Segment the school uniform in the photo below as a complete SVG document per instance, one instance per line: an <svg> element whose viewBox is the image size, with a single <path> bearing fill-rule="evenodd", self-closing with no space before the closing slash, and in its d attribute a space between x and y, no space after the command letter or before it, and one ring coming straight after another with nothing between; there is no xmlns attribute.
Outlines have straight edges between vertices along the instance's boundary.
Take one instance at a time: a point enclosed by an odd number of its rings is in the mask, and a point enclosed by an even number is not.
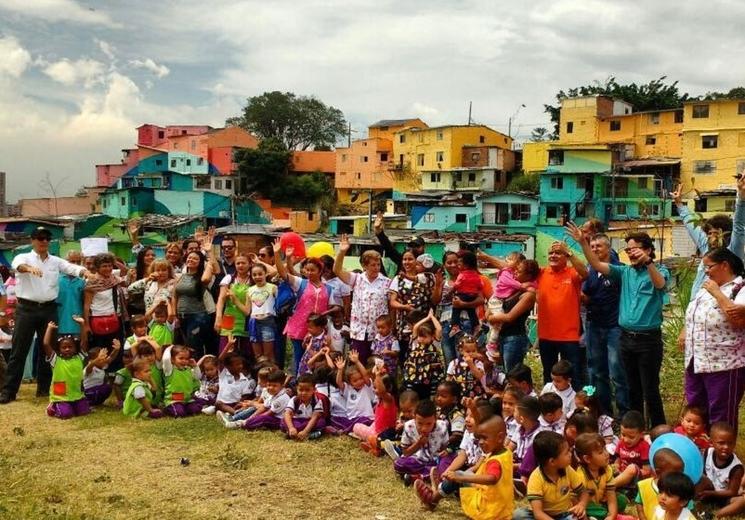
<svg viewBox="0 0 745 520"><path fill-rule="evenodd" d="M556 421L548 423L542 414L539 418L539 431L551 431L563 435L566 423L566 421L563 416Z"/></svg>
<svg viewBox="0 0 745 520"><path fill-rule="evenodd" d="M167 348L161 360L165 384L164 412L169 415L176 417L184 417L189 415L193 415L201 411L202 406L199 402L194 402L193 395L195 391L199 386L199 381L191 367L179 368L175 367L171 361L171 349Z"/></svg>
<svg viewBox="0 0 745 520"><path fill-rule="evenodd" d="M114 385L120 386L122 395L126 396L128 390L131 385L133 380L133 376L128 368L125 367L120 369L115 373Z"/></svg>
<svg viewBox="0 0 745 520"><path fill-rule="evenodd" d="M497 482L491 485L477 484L465 485L460 488L460 501L463 512L470 518L476 520L507 520L512 518L514 507L513 470L512 454L509 450L503 449L495 453L489 454L479 466L475 472L476 476L490 475L497 478Z"/></svg>
<svg viewBox="0 0 745 520"><path fill-rule="evenodd" d="M84 368L84 357L81 353L68 358L63 358L55 353L47 360L52 368L52 381L50 389L50 403L47 409L47 414L52 417L66 419L76 416L88 414L91 410L82 390L82 384Z"/></svg>
<svg viewBox="0 0 745 520"><path fill-rule="evenodd" d="M145 416L149 416L155 418L160 416L160 411L156 414L148 414L139 399L147 398L151 405L153 400L153 393L148 383L135 378L133 378L132 383L127 391L122 409L123 415L135 418Z"/></svg>
<svg viewBox="0 0 745 520"><path fill-rule="evenodd" d="M364 386L359 390L355 390L350 384L345 383L341 396L345 404L345 412L344 416L332 416L330 421L332 427L345 433L351 432L355 424L360 423L368 426L373 423L374 417L374 405L377 400L372 384L368 384Z"/></svg>
<svg viewBox="0 0 745 520"><path fill-rule="evenodd" d="M449 439L449 435L447 422L442 420L437 420L434 428L428 438L428 443L411 455L400 457L394 461L394 469L397 473L402 475L406 474L423 476L428 474L431 468L436 466L437 462L437 455L447 447ZM405 423L401 441L401 447L406 448L412 445L418 441L420 435L416 428L415 418Z"/></svg>
<svg viewBox="0 0 745 520"><path fill-rule="evenodd" d="M313 394L310 403L302 403L298 396L291 398L284 410L292 412L292 423L294 428L299 431L305 429L314 414L320 414L313 428L313 431L321 431L325 426L325 422L323 404L320 398ZM283 418L280 423L280 429L287 434L289 430Z"/></svg>
<svg viewBox="0 0 745 520"><path fill-rule="evenodd" d="M219 374L219 389L216 397L217 402L224 403L232 406L239 403L243 397L252 395L256 387L256 382L251 378L241 372L237 378L228 371L224 367Z"/></svg>
<svg viewBox="0 0 745 520"><path fill-rule="evenodd" d="M532 472L528 481L526 498L529 502L538 500L542 502L544 512L554 518L572 518L568 510L572 507L573 503L585 489L580 474L570 467L560 470L558 479L554 481L544 473L543 468L539 467ZM515 511L513 518L520 520L533 518L532 510L528 508L522 508Z"/></svg>
<svg viewBox="0 0 745 520"><path fill-rule="evenodd" d="M84 375L83 383L84 393L86 398L91 406L96 406L104 403L111 394L112 388L110 384L106 382L106 373L104 369L94 366L89 374Z"/></svg>
<svg viewBox="0 0 745 520"><path fill-rule="evenodd" d="M569 417L575 409L576 405L575 401L576 393L571 385L564 390L557 390L552 381L545 385L541 391L541 395L548 393L555 393L561 397L563 405L562 409L564 417Z"/></svg>
<svg viewBox="0 0 745 520"><path fill-rule="evenodd" d="M244 423L243 428L249 430L264 428L271 429L278 429L280 428L285 409L290 401L290 398L285 389L282 389L275 395L264 400L263 404L269 411L261 414L254 414Z"/></svg>

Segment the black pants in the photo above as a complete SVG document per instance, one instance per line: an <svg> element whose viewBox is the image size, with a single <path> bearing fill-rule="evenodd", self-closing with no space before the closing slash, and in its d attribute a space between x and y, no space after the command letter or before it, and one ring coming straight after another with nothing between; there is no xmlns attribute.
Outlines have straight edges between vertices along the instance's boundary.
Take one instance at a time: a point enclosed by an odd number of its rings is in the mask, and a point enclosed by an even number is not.
<svg viewBox="0 0 745 520"><path fill-rule="evenodd" d="M630 408L642 413L648 421L651 427L666 423L664 410L659 387L660 382L659 378L663 354L663 343L660 329L640 332L629 331L624 329L621 333L620 344L621 360L626 372L629 394Z"/></svg>
<svg viewBox="0 0 745 520"><path fill-rule="evenodd" d="M43 305L26 304L19 301L16 308L15 325L12 340L12 349L7 371L7 376L2 392L12 397L16 397L24 372L25 362L32 344L34 332L42 343L47 326L50 321L57 322L57 305L54 303ZM34 361L37 365L37 394L43 395L48 394L51 381L51 368L44 358L43 348Z"/></svg>

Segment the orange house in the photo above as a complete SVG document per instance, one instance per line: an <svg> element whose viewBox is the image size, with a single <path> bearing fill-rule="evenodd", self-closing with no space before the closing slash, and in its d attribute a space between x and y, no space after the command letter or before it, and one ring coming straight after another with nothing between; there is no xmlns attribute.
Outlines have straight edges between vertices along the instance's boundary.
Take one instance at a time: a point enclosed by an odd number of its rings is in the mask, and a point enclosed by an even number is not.
<svg viewBox="0 0 745 520"><path fill-rule="evenodd" d="M321 172L333 176L335 172L335 151L293 151L292 156L291 172L302 174L317 172Z"/></svg>

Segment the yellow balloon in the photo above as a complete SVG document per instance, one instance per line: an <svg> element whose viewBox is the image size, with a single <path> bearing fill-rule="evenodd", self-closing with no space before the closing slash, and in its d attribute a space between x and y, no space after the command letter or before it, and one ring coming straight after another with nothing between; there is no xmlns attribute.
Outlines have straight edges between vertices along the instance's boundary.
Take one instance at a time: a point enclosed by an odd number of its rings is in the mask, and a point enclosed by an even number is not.
<svg viewBox="0 0 745 520"><path fill-rule="evenodd" d="M332 258L335 257L335 253L333 245L327 242L321 241L322 242L317 242L311 245L307 251L306 256L310 258L319 258L325 255L331 256Z"/></svg>

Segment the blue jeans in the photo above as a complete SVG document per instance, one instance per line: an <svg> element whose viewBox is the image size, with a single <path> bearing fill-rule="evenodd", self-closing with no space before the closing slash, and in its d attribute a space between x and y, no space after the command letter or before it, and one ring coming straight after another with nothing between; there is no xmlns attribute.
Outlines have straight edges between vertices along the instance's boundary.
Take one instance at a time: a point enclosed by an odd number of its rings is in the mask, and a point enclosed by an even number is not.
<svg viewBox="0 0 745 520"><path fill-rule="evenodd" d="M527 352L529 343L528 337L525 335L514 335L500 338L500 343L505 373L509 373L512 368L521 363L522 363Z"/></svg>
<svg viewBox="0 0 745 520"><path fill-rule="evenodd" d="M207 348L210 344L210 341L213 337L214 324L209 315L206 312L202 313L197 313L183 314L179 316L180 326L185 343L189 348L193 349L195 353L194 358L198 359L205 354Z"/></svg>
<svg viewBox="0 0 745 520"><path fill-rule="evenodd" d="M620 359L620 341L621 331L620 327L604 328L588 320L586 335L586 343L591 384L595 386L600 403L604 413L613 416L612 395L611 382L615 391L615 400L617 411L616 417L622 417L629 409L629 394L625 371Z"/></svg>
<svg viewBox="0 0 745 520"><path fill-rule="evenodd" d="M254 407L249 407L238 411L231 416L231 421L235 421L248 419L250 417L258 410Z"/></svg>
<svg viewBox="0 0 745 520"><path fill-rule="evenodd" d="M579 342L575 341L556 341L543 339L539 339L539 349L543 370L544 384L551 382L551 370L554 364L558 361L560 356L562 360L566 360L570 362L572 366L572 379L571 383L572 387L576 391L580 390L583 386L581 360L579 349Z"/></svg>
<svg viewBox="0 0 745 520"><path fill-rule="evenodd" d="M293 350L293 356L294 370L293 374L297 376L298 375L299 365L301 359L304 353L304 349L302 347L303 343L302 339L291 339Z"/></svg>
<svg viewBox="0 0 745 520"><path fill-rule="evenodd" d="M441 322L442 330L441 349L446 363L447 367L451 361L456 358L456 347L453 338L449 336L451 328L451 323L448 319L448 321Z"/></svg>

